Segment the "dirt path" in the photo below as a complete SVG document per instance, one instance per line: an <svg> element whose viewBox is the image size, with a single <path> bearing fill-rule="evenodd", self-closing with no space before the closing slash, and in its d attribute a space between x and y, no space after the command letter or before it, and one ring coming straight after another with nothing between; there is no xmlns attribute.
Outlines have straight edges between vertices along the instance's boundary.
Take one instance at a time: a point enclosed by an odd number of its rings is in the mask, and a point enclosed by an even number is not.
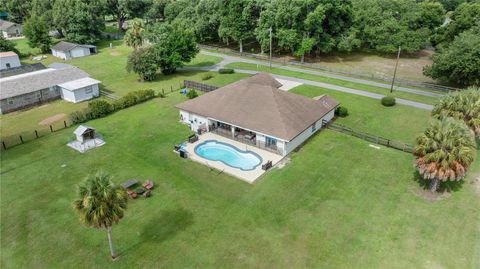
<svg viewBox="0 0 480 269"><path fill-rule="evenodd" d="M42 121L39 122L39 125L49 125L57 121L66 119L67 115L64 113L60 113L62 114L57 114L55 115L42 120Z"/></svg>

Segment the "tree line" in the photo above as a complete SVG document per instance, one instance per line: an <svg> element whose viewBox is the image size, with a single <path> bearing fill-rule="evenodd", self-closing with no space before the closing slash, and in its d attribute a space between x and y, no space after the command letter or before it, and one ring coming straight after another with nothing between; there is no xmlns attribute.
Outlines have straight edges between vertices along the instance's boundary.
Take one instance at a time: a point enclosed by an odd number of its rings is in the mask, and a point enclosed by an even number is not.
<svg viewBox="0 0 480 269"><path fill-rule="evenodd" d="M12 20L36 26L31 36L36 37L33 45L46 48L45 29L55 30L68 41L80 43L93 43L98 41L105 26L105 19L115 20L119 30L126 30L125 21L139 17L147 26L160 22L191 30L199 43L222 43L237 46L241 53L246 45L260 48L261 52L269 52L271 36L273 50L280 53L288 53L298 57L303 61L306 55L319 55L333 51L346 52L362 49L367 49L384 54L395 53L400 46L403 53L415 53L431 45L437 49L433 65L425 69L425 75L443 81L461 85L479 84L478 56L480 0L295 0L78 0L4 0L0 5L0 9L8 11ZM458 47L466 45L470 49L459 51ZM453 62L452 55L461 57Z"/></svg>

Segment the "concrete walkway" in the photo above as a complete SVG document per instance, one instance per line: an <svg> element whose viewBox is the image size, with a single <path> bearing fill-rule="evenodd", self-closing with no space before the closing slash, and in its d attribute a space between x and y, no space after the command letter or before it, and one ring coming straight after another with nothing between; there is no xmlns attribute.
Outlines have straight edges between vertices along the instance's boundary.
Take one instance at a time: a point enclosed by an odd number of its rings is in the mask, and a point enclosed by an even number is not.
<svg viewBox="0 0 480 269"><path fill-rule="evenodd" d="M271 74L275 78L293 81L309 85L325 88L331 90L343 92L358 95L376 99L380 99L386 96L385 95L359 90L326 83L302 79L294 77ZM417 108L428 110L432 110L433 106L428 104L417 102L399 98L395 98L397 103ZM191 70L214 71L218 71L218 69L222 67L221 63L225 61L213 66L203 67L185 67L184 70ZM259 71L251 70L235 69L237 73L255 74Z"/></svg>
<svg viewBox="0 0 480 269"><path fill-rule="evenodd" d="M390 89L391 86L388 84L378 82L341 75L325 72L299 68L272 63L272 67L292 71L332 78L352 82L383 88ZM223 60L215 66L218 67L223 67L230 63L239 62L262 65L263 66L269 66L268 62L243 58L224 54L210 52L202 50L200 53L206 55L218 57L223 58ZM443 94L420 90L397 86L394 86L394 90L420 95L432 97L439 97L443 96Z"/></svg>

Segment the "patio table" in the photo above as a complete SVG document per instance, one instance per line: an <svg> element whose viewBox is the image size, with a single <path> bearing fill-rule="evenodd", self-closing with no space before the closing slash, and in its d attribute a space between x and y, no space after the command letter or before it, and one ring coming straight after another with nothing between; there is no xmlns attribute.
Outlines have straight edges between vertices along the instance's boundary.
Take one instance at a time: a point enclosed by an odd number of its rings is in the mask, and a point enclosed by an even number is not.
<svg viewBox="0 0 480 269"><path fill-rule="evenodd" d="M138 183L139 182L135 179L131 179L121 184L122 187L126 189Z"/></svg>

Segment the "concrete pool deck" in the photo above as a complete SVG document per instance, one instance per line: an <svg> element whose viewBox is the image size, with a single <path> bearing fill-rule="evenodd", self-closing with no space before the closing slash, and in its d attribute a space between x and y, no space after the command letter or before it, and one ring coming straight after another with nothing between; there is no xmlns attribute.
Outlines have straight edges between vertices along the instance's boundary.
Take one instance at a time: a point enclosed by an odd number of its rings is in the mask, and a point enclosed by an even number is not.
<svg viewBox="0 0 480 269"><path fill-rule="evenodd" d="M189 158L194 161L198 162L207 166L231 175L245 181L249 183L255 183L253 182L267 171L262 170L261 165L257 166L254 170L248 171L244 171L240 169L229 166L220 161L211 161L197 155L194 150L197 145L207 140L216 140L220 142L226 143L236 147L239 149L254 152L261 156L263 160L262 165L268 161L272 161L273 166L279 162L283 157L283 156L272 153L258 148L235 141L212 133L205 133L200 135L198 141L194 143L187 143L185 147Z"/></svg>

